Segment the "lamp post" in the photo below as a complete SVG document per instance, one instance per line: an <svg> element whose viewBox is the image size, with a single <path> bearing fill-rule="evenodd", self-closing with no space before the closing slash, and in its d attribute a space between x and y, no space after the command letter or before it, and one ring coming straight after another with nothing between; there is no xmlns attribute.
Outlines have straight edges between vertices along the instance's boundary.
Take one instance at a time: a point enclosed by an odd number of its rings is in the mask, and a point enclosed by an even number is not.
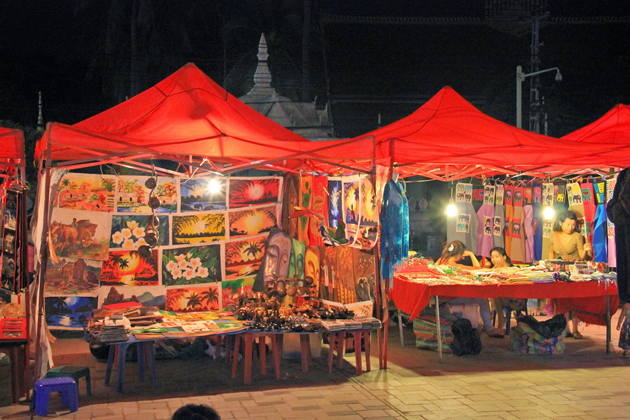
<svg viewBox="0 0 630 420"><path fill-rule="evenodd" d="M556 67L525 74L522 70L522 66L518 65L516 69L516 125L518 128L522 128L522 83L526 77L535 76L547 72L556 71L555 81L559 82L562 81L562 76L558 67Z"/></svg>

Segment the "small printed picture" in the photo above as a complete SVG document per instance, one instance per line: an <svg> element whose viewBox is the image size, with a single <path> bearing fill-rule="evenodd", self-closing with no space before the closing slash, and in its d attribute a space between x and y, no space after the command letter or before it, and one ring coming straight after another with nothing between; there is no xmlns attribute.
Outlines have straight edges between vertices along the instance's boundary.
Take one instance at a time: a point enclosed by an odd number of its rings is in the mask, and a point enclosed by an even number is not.
<svg viewBox="0 0 630 420"><path fill-rule="evenodd" d="M492 236L492 226L493 218L488 216L484 216L484 231L483 231L485 236Z"/></svg>
<svg viewBox="0 0 630 420"><path fill-rule="evenodd" d="M16 209L12 209L7 207L5 211L4 227L7 229L11 229L15 230L16 228Z"/></svg>
<svg viewBox="0 0 630 420"><path fill-rule="evenodd" d="M494 217L493 230L493 231L494 236L501 236L503 235L502 228L502 222L501 217Z"/></svg>
<svg viewBox="0 0 630 420"><path fill-rule="evenodd" d="M15 231L5 229L4 235L3 252L9 254L14 254L15 252Z"/></svg>

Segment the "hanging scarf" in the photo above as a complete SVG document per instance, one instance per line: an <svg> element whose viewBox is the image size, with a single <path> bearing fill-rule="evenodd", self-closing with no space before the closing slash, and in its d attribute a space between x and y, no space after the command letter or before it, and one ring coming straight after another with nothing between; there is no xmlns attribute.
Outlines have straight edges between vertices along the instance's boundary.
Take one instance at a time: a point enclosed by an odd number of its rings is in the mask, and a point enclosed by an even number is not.
<svg viewBox="0 0 630 420"><path fill-rule="evenodd" d="M477 212L478 225L477 232L477 254L485 257L489 257L494 244L493 237L493 232L495 191L495 187L487 184L484 188L483 199L483 203Z"/></svg>
<svg viewBox="0 0 630 420"><path fill-rule="evenodd" d="M522 186L514 187L513 198L513 214L511 223L512 231L511 258L513 262L525 262L525 234L523 225L525 217L523 207L524 193L524 189Z"/></svg>
<svg viewBox="0 0 630 420"><path fill-rule="evenodd" d="M504 189L503 185L497 185L495 192L495 207L494 211L493 234L493 243L494 247L499 247L504 248L505 246L504 236L505 218L504 193Z"/></svg>
<svg viewBox="0 0 630 420"><path fill-rule="evenodd" d="M607 217L607 227L608 249L608 263L609 267L617 267L616 253L615 230L615 226L613 222ZM606 180L606 205L612 199L617 180L617 174L615 177Z"/></svg>
<svg viewBox="0 0 630 420"><path fill-rule="evenodd" d="M542 199L542 186L540 183L534 182L533 187L533 218L532 223L533 227L534 237L533 260L537 261L542 259L542 252L543 244L542 229L543 225L542 220L543 216Z"/></svg>
<svg viewBox="0 0 630 420"><path fill-rule="evenodd" d="M504 231L505 239L505 249L508 256L512 259L512 237L513 233L512 230L513 208L513 197L514 187L511 185L505 185L505 196L504 200L505 204L505 227Z"/></svg>
<svg viewBox="0 0 630 420"><path fill-rule="evenodd" d="M472 184L458 183L456 187L455 205L457 209L457 213L455 217L449 217L447 221L447 242L458 240L465 244L467 249L474 253L477 251L477 242L478 220L472 204Z"/></svg>
<svg viewBox="0 0 630 420"><path fill-rule="evenodd" d="M596 206L594 194L594 188L592 182L585 182L580 184L582 196L582 200L584 208L584 221L586 234L585 237L589 243L592 243L593 232L594 222L596 211Z"/></svg>

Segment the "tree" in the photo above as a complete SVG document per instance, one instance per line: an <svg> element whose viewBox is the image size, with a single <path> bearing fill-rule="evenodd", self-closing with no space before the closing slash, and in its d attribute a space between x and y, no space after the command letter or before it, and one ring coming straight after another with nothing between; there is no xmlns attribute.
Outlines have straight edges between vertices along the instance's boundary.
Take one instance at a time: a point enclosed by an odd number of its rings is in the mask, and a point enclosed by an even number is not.
<svg viewBox="0 0 630 420"><path fill-rule="evenodd" d="M188 308L195 309L196 307L201 306L202 301L200 297L197 293L193 292L188 297L187 309Z"/></svg>
<svg viewBox="0 0 630 420"><path fill-rule="evenodd" d="M200 295L201 301L205 301L208 306L210 307L213 302L217 302L218 304L218 293L216 288L214 288L210 287L207 291L202 292Z"/></svg>

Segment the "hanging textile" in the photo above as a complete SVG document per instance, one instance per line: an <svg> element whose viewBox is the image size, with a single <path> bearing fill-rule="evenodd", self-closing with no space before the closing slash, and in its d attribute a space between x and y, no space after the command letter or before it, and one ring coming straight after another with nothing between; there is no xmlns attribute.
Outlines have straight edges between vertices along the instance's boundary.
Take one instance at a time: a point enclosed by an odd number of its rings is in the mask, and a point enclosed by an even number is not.
<svg viewBox="0 0 630 420"><path fill-rule="evenodd" d="M313 176L307 175L306 176L302 175L300 179L299 202L299 206L308 209L310 209L312 197L312 188ZM307 247L309 244L309 217L305 216L300 216L298 224L298 240L302 241Z"/></svg>
<svg viewBox="0 0 630 420"><path fill-rule="evenodd" d="M514 187L513 196L513 213L511 225L512 235L511 254L510 256L513 262L525 262L525 234L523 225L525 217L523 207L524 193L524 189L522 186Z"/></svg>
<svg viewBox="0 0 630 420"><path fill-rule="evenodd" d="M577 183L567 183L566 188L566 193L568 204L569 205L568 210L574 212L577 217L577 222L576 226L575 231L580 233L585 239L587 236L585 221L585 208L583 203L582 192L581 186Z"/></svg>
<svg viewBox="0 0 630 420"><path fill-rule="evenodd" d="M533 260L537 261L542 259L542 246L543 242L542 233L542 227L543 225L542 220L543 216L542 201L542 185L538 182L534 181L533 186L533 219L532 221L534 238L533 251Z"/></svg>
<svg viewBox="0 0 630 420"><path fill-rule="evenodd" d="M550 239L553 228L553 219L548 219L544 218L544 208L548 207L553 209L555 200L554 187L553 183L542 183L542 198L543 204L542 235L542 242L541 259L549 259L549 253Z"/></svg>
<svg viewBox="0 0 630 420"><path fill-rule="evenodd" d="M408 202L402 184L391 180L385 185L383 196L380 218L381 230L380 244L381 262L381 276L383 280L390 279L389 287L393 287L393 277L396 266L401 262L403 258L407 258L409 242L409 225Z"/></svg>
<svg viewBox="0 0 630 420"><path fill-rule="evenodd" d="M447 220L447 242L458 240L465 244L468 250L474 253L477 253L477 238L478 220L472 204L472 184L457 183L456 186L456 194L455 205L457 209L457 213L455 217L449 217Z"/></svg>
<svg viewBox="0 0 630 420"><path fill-rule="evenodd" d="M593 184L589 182L580 183L582 196L582 200L584 208L584 221L587 241L592 244L593 236L593 226L595 217L596 209Z"/></svg>
<svg viewBox="0 0 630 420"><path fill-rule="evenodd" d="M615 225L608 216L607 221L607 227L608 249L608 263L609 267L617 267L616 255L615 230ZM617 180L617 176L606 180L606 204L612 199Z"/></svg>
<svg viewBox="0 0 630 420"><path fill-rule="evenodd" d="M483 186L473 186L472 201L473 207L475 211L476 212L480 211L479 210L485 202L484 199L485 191L485 187Z"/></svg>
<svg viewBox="0 0 630 420"><path fill-rule="evenodd" d="M595 200L597 204L595 218L594 217L592 244L594 261L608 263L607 246L608 239L607 236L607 219L605 207L605 182L602 181L597 183L593 184L594 190Z"/></svg>
<svg viewBox="0 0 630 420"><path fill-rule="evenodd" d="M499 247L504 248L505 245L503 229L504 231L505 219L504 194L504 189L503 185L497 185L495 189L495 207L494 211L493 232L493 247Z"/></svg>
<svg viewBox="0 0 630 420"><path fill-rule="evenodd" d="M513 208L513 197L514 187L511 185L505 185L505 196L504 200L505 204L505 230L504 228L505 246L506 254L512 259L512 222L514 209Z"/></svg>
<svg viewBox="0 0 630 420"><path fill-rule="evenodd" d="M328 197L327 199L326 189L328 185L328 181L326 177L322 176L317 176L312 178L312 197L310 209L314 212L320 214L325 217L323 221L316 217L309 217L309 227L308 231L309 237L309 246L323 246L324 244L322 236L319 229L320 225L328 226L327 220L328 218L327 205Z"/></svg>
<svg viewBox="0 0 630 420"><path fill-rule="evenodd" d="M296 239L292 239L292 244L289 261L287 279L291 280L295 278L300 279L304 279L304 266L306 247L304 243Z"/></svg>
<svg viewBox="0 0 630 420"><path fill-rule="evenodd" d="M346 238L352 247L358 238L359 221L361 216L360 193L360 180L359 176L343 177L343 202L344 207L343 218L346 228L345 227Z"/></svg>
<svg viewBox="0 0 630 420"><path fill-rule="evenodd" d="M630 272L629 268L630 256L630 168L626 168L618 174L613 196L607 205L607 216L615 225L615 243L616 247L617 279L620 302L626 303L630 302Z"/></svg>
<svg viewBox="0 0 630 420"><path fill-rule="evenodd" d="M478 225L477 234L477 255L488 257L490 257L490 253L494 245L493 236L494 210L495 192L495 187L491 185L485 185L483 193L483 203L477 212Z"/></svg>
<svg viewBox="0 0 630 420"><path fill-rule="evenodd" d="M531 263L534 259L534 238L533 215L533 207L532 203L533 195L533 191L531 185L524 187L524 201L523 210L524 216L523 227L525 238L525 263Z"/></svg>
<svg viewBox="0 0 630 420"><path fill-rule="evenodd" d="M342 183L341 178L332 178L328 178L328 221L329 225L332 229L336 229L339 225L339 221L343 221L343 211L342 188Z"/></svg>
<svg viewBox="0 0 630 420"><path fill-rule="evenodd" d="M298 218L290 218L291 215L299 204L299 176L295 174L287 174L284 179L284 184L285 188L283 198L282 225L287 234L291 237L297 239L297 234Z"/></svg>

